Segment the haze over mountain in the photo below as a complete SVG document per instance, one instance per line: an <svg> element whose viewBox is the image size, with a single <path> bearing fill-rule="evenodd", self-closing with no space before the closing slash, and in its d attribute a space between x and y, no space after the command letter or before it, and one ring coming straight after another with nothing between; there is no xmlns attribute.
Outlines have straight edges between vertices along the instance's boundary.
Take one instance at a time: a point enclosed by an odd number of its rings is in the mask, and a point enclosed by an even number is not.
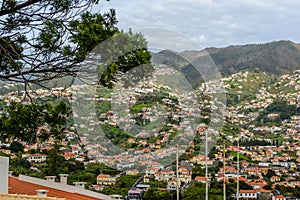
<svg viewBox="0 0 300 200"><path fill-rule="evenodd" d="M208 53L218 68L222 75L224 76L236 73L242 70L246 70L260 72L266 72L278 76L289 73L298 69L300 69L300 44L297 44L290 41L285 41L281 40L263 44L252 44L233 46L222 48L209 48L199 51L186 51L178 53L166 50L153 54L153 63L160 64L166 64L180 70L185 74L186 78L194 82L199 75L192 65L187 62L183 57L195 60L200 59Z"/></svg>

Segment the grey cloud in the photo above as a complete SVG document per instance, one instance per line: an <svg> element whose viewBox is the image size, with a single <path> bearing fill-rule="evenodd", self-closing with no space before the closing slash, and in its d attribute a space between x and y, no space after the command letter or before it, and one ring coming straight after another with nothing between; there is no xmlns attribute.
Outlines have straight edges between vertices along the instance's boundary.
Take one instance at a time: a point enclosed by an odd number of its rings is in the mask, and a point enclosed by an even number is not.
<svg viewBox="0 0 300 200"><path fill-rule="evenodd" d="M286 1L271 0L267 1L263 0L167 0L134 0L130 1L118 0L113 0L109 2L102 2L100 6L102 11L111 7L117 9L117 17L119 21L119 26L125 30L129 28L137 29L147 27L156 27L170 29L180 32L194 40L204 47L213 46L219 47L234 44L256 43L267 42L280 39L289 39L298 42L299 34L300 10L300 1L296 0L284 0Z"/></svg>

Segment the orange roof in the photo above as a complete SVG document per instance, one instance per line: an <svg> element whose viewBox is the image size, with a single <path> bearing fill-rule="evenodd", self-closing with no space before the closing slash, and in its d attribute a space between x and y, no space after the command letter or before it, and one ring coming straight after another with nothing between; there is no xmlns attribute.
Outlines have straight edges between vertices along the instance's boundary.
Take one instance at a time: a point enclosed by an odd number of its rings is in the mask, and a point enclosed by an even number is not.
<svg viewBox="0 0 300 200"><path fill-rule="evenodd" d="M66 200L72 200L76 199L85 200L99 200L99 198L92 197L76 193L72 193L61 190L51 188L28 182L19 180L18 178L10 177L9 178L9 194L20 194L35 195L37 194L36 190L45 189L43 190L48 190L47 196L49 197L66 198Z"/></svg>
<svg viewBox="0 0 300 200"><path fill-rule="evenodd" d="M36 196L37 195L33 196L26 195L10 194L0 194L0 199L3 200L65 200L65 198L48 197L44 197Z"/></svg>
<svg viewBox="0 0 300 200"><path fill-rule="evenodd" d="M149 171L158 171L160 169L153 167L151 168L146 169Z"/></svg>
<svg viewBox="0 0 300 200"><path fill-rule="evenodd" d="M42 150L50 150L54 148L53 146L45 146L40 149Z"/></svg>
<svg viewBox="0 0 300 200"><path fill-rule="evenodd" d="M100 174L96 177L99 178L110 178L110 175L106 174Z"/></svg>
<svg viewBox="0 0 300 200"><path fill-rule="evenodd" d="M267 185L267 183L259 182L250 182L249 185L251 186L255 186L255 185L263 187L263 186Z"/></svg>
<svg viewBox="0 0 300 200"><path fill-rule="evenodd" d="M239 177L239 181L242 181L247 183L248 181L248 179L244 177ZM237 181L237 177L235 178L232 179L236 181Z"/></svg>
<svg viewBox="0 0 300 200"><path fill-rule="evenodd" d="M259 193L257 192L264 193L271 193L271 191L269 190L261 189L258 189L254 190L240 190L240 193Z"/></svg>
<svg viewBox="0 0 300 200"><path fill-rule="evenodd" d="M172 173L173 171L166 169L160 171L163 173Z"/></svg>
<svg viewBox="0 0 300 200"><path fill-rule="evenodd" d="M206 177L202 176L196 176L194 180L197 181L205 181L206 179Z"/></svg>
<svg viewBox="0 0 300 200"><path fill-rule="evenodd" d="M239 194L240 193L256 193L256 191L254 190L240 190Z"/></svg>
<svg viewBox="0 0 300 200"><path fill-rule="evenodd" d="M159 188L159 190L164 191L168 190L165 188Z"/></svg>
<svg viewBox="0 0 300 200"><path fill-rule="evenodd" d="M272 193L270 192L272 191L263 189L260 189L256 190L257 192L266 193Z"/></svg>

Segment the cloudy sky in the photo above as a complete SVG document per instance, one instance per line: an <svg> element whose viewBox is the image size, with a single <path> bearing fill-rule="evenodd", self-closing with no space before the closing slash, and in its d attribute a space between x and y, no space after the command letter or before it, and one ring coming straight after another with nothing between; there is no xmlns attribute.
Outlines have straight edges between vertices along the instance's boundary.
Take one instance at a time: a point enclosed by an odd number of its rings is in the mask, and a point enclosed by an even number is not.
<svg viewBox="0 0 300 200"><path fill-rule="evenodd" d="M170 30L184 35L195 42L202 47L223 47L231 45L236 45L252 43L263 43L278 40L291 40L298 43L300 42L300 0L112 0L108 2L102 0L96 8L102 12L112 8L116 9L119 27L125 30L131 29L142 29L152 27Z"/></svg>

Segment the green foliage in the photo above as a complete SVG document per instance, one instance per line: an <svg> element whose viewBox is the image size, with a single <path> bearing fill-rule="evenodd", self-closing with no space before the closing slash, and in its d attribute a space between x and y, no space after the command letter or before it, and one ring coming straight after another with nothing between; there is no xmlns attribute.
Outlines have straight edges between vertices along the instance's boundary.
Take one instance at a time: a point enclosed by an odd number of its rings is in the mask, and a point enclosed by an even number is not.
<svg viewBox="0 0 300 200"><path fill-rule="evenodd" d="M290 119L292 115L300 114L300 107L298 107L295 105L289 105L286 101L282 100L277 100L272 103L262 112L260 114L256 119L255 122L258 124L278 124L282 122L283 120ZM268 114L270 114L273 113L279 114L279 117L274 118L270 118L269 119Z"/></svg>
<svg viewBox="0 0 300 200"><path fill-rule="evenodd" d="M226 122L222 128L222 132L227 135L238 135L240 130L240 127L231 123L227 122Z"/></svg>
<svg viewBox="0 0 300 200"><path fill-rule="evenodd" d="M117 22L115 16L114 10L104 14L86 12L99 1L95 0L82 0L78 1L68 0L56 1L46 0L38 0L25 2L20 0L9 0L3 2L0 7L0 14L1 18L0 27L0 50L0 67L1 73L0 78L3 82L7 80L28 83L37 83L44 80L47 80L67 75L71 75L78 70L77 64L84 60L85 56L98 44L109 37L115 34L118 30L115 26Z"/></svg>
<svg viewBox="0 0 300 200"><path fill-rule="evenodd" d="M196 183L196 185L189 187L185 190L182 196L183 196L182 200L200 200L205 199L205 184L201 183ZM217 182L215 181L210 184L209 193L209 200L222 200L223 198L223 189L222 191L223 186L223 182ZM231 197L236 191L236 183L230 183L226 184L226 193L227 199L234 199Z"/></svg>
<svg viewBox="0 0 300 200"><path fill-rule="evenodd" d="M97 101L95 106L97 111L97 112L101 114L102 113L107 113L111 108L111 102L109 101Z"/></svg>
<svg viewBox="0 0 300 200"><path fill-rule="evenodd" d="M13 168L22 167L26 169L29 169L31 166L30 162L28 161L24 158L15 158L11 160L10 163L10 167Z"/></svg>
<svg viewBox="0 0 300 200"><path fill-rule="evenodd" d="M130 113L134 115L135 116L134 118L139 126L145 126L149 124L150 123L150 119L144 119L142 114L146 111L142 109L151 109L149 108L154 107L157 105L163 106L166 110L173 111L175 110L175 106L173 104L167 103L164 102L163 99L169 99L174 103L178 104L178 99L175 97L170 96L169 94L161 91L155 91L155 92L148 94L140 96L137 101L130 109ZM170 123L175 124L179 124L181 120L177 121L173 120L172 115L169 115L166 120L166 124ZM155 107L152 111L152 112L156 112Z"/></svg>
<svg viewBox="0 0 300 200"><path fill-rule="evenodd" d="M192 170L192 175L194 179L196 176L204 176L205 174L205 170L202 165L195 165Z"/></svg>
<svg viewBox="0 0 300 200"><path fill-rule="evenodd" d="M61 174L70 174L70 175L73 179L74 177L73 173L78 174L80 173L78 172L82 172L86 169L85 168L82 162L77 161L73 160L65 160L65 159L60 153L58 144L54 146L56 147L48 151L47 152L46 166L42 167L43 176L45 176L52 175L50 176ZM83 173L79 180L85 180L89 178L83 178Z"/></svg>
<svg viewBox="0 0 300 200"><path fill-rule="evenodd" d="M24 146L20 143L16 141L14 141L10 144L10 148L11 152L15 153L19 152L23 152Z"/></svg>
<svg viewBox="0 0 300 200"><path fill-rule="evenodd" d="M164 181L154 181L154 179L148 183L151 187L158 188L166 188L167 187L167 183Z"/></svg>
<svg viewBox="0 0 300 200"><path fill-rule="evenodd" d="M271 143L265 140L251 139L247 140L241 140L240 142L240 146L247 146L245 147L254 146L267 146L271 145ZM236 141L232 144L237 145L237 142Z"/></svg>
<svg viewBox="0 0 300 200"><path fill-rule="evenodd" d="M118 32L119 32L115 26L117 22L114 9L109 12L103 15L90 13L91 12L86 12L82 14L81 19L75 20L70 22L69 24L73 33L72 38L71 36L71 41L78 44L79 46L78 50L75 53L76 60L83 61L88 52L90 52L99 44L112 36ZM65 48L65 52L72 55L69 47Z"/></svg>
<svg viewBox="0 0 300 200"><path fill-rule="evenodd" d="M203 187L195 186L190 186L192 187L188 187L185 191L183 195L183 199L186 200L196 200L205 199L205 187L201 186Z"/></svg>
<svg viewBox="0 0 300 200"><path fill-rule="evenodd" d="M26 104L11 102L9 106L1 113L0 118L1 138L2 140L9 139L18 139L30 143L34 143L38 141L45 141L51 137L53 137L58 140L60 140L64 138L63 131L67 128L68 122L68 118L71 113L70 107L63 101L58 101L53 103L37 104ZM39 128L44 127L44 130Z"/></svg>
<svg viewBox="0 0 300 200"><path fill-rule="evenodd" d="M176 199L175 193L171 191L162 190L158 188L153 188L151 187L143 194L142 199L149 200L165 200Z"/></svg>
<svg viewBox="0 0 300 200"><path fill-rule="evenodd" d="M83 69L81 63L85 60L88 54L98 45L106 41L105 47L101 53L101 66L106 69L101 74L99 83L109 87L113 86L112 81L116 81L116 76L117 72L125 73L137 66L146 64L148 66L141 70L136 69L136 72L144 76L132 76L135 77L145 77L153 72L153 67L150 63L151 56L146 47L147 43L142 34L136 34L131 31L125 33L119 30L116 26L117 22L115 10L112 9L106 13L101 14L95 12L91 12L93 6L99 2L98 0L82 0L78 1L68 0L56 1L46 0L39 0L24 2L20 0L10 0L2 3L0 7L0 15L2 20L0 22L0 53L1 57L0 62L0 80L5 81L21 82L26 84L33 83L39 84L42 82L66 76L74 76ZM127 80L130 83L134 82L131 77ZM124 52L115 58L114 58L119 52ZM107 38L112 38L108 43Z"/></svg>
<svg viewBox="0 0 300 200"><path fill-rule="evenodd" d="M106 187L108 188L103 188L105 189L101 190L101 193L109 195L116 194L118 194L124 196L127 194L128 190L128 188L124 188L112 187Z"/></svg>
<svg viewBox="0 0 300 200"><path fill-rule="evenodd" d="M20 158L18 157L10 160L9 170L12 171L14 176L18 176L20 174L28 175L36 177L40 177L41 174L38 172L31 169L30 169L32 165L31 164L31 163L24 158Z"/></svg>
<svg viewBox="0 0 300 200"><path fill-rule="evenodd" d="M266 176L270 181L270 179L272 176L276 176L276 173L272 170L270 169L269 168L267 173Z"/></svg>
<svg viewBox="0 0 300 200"><path fill-rule="evenodd" d="M151 55L149 51L147 51L147 44L145 38L140 34L134 34L130 29L128 33L120 32L113 37L108 40L103 47L97 50L101 57L102 64L98 66L99 70L99 74L100 84L101 84L107 87L112 88L115 82L122 81L124 87L133 86L138 82L145 78L150 77L155 68L151 64ZM116 76L117 72L123 74L129 71L132 71L125 76L119 77ZM142 65L144 67L137 67Z"/></svg>
<svg viewBox="0 0 300 200"><path fill-rule="evenodd" d="M243 181L240 181L239 184L239 188L245 190L251 190L254 188Z"/></svg>
<svg viewBox="0 0 300 200"><path fill-rule="evenodd" d="M117 183L116 186L119 187L129 187L129 188L133 186L136 181L143 175L139 174L137 175L125 175L121 176L121 177Z"/></svg>
<svg viewBox="0 0 300 200"><path fill-rule="evenodd" d="M127 195L128 190L130 190L130 189L134 184L141 176L142 175L124 175L117 181L116 185L111 187L105 188L101 191L102 193L110 195L113 194L118 194L123 196Z"/></svg>
<svg viewBox="0 0 300 200"><path fill-rule="evenodd" d="M65 174L69 171L64 158L63 156L59 155L59 151L57 145L56 147L52 149L47 152L48 153L47 157L46 162L48 166L45 171L45 175L52 175L50 176L61 174L59 173Z"/></svg>
<svg viewBox="0 0 300 200"><path fill-rule="evenodd" d="M86 172L91 173L97 176L98 175L102 173L104 174L108 174L114 176L120 173L122 171L116 170L103 164L91 164L87 166Z"/></svg>
<svg viewBox="0 0 300 200"><path fill-rule="evenodd" d="M250 162L251 160L251 158L247 156L240 153L239 155L239 159L242 160L243 160ZM232 151L228 151L227 153L235 157L236 159L237 157L237 152Z"/></svg>
<svg viewBox="0 0 300 200"><path fill-rule="evenodd" d="M113 144L118 145L128 141L127 140L132 136L132 135L117 127L112 126L108 124L102 124L101 127L103 131L108 139L112 140Z"/></svg>
<svg viewBox="0 0 300 200"><path fill-rule="evenodd" d="M96 176L94 174L87 172L84 170L77 170L75 171L70 173L68 179L68 184L73 184L73 182L87 182L87 186L88 185L96 184Z"/></svg>
<svg viewBox="0 0 300 200"><path fill-rule="evenodd" d="M228 80L224 81L224 84L228 86L227 89L226 98L226 102L228 106L233 106L239 104L243 102L248 102L256 98L256 95L261 88L264 87L268 87L274 80L274 75L267 73L259 72L255 72L247 70L243 70L233 76Z"/></svg>
<svg viewBox="0 0 300 200"><path fill-rule="evenodd" d="M285 195L292 195L299 198L300 196L300 187L296 187L294 188L290 187L286 187L283 185L276 185L275 188L277 190L282 194Z"/></svg>
<svg viewBox="0 0 300 200"><path fill-rule="evenodd" d="M2 152L0 152L0 156L9 157L9 155Z"/></svg>

